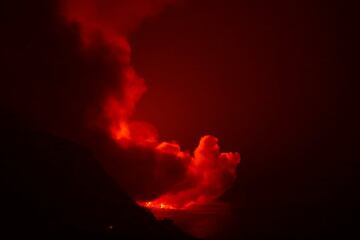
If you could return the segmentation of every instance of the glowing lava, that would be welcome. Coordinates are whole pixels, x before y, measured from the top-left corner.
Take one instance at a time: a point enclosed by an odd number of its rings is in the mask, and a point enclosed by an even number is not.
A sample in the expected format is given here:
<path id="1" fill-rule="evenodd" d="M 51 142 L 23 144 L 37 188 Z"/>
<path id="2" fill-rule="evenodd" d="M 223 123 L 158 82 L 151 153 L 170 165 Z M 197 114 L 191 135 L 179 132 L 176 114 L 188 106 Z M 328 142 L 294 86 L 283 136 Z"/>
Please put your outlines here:
<path id="1" fill-rule="evenodd" d="M 179 209 L 175 207 L 174 206 L 163 203 L 157 203 L 150 201 L 146 202 L 138 202 L 138 204 L 144 207 L 154 209 Z"/>
<path id="2" fill-rule="evenodd" d="M 106 118 L 106 128 L 110 136 L 118 143 L 121 148 L 126 148 L 134 146 L 151 150 L 156 156 L 156 167 L 154 174 L 156 178 L 166 182 L 173 173 L 177 171 L 168 167 L 169 159 L 177 163 L 176 167 L 180 169 L 182 173 L 181 178 L 173 180 L 171 185 L 156 198 L 149 201 L 138 201 L 141 205 L 149 208 L 170 209 L 182 209 L 187 208 L 194 204 L 203 204 L 218 198 L 233 182 L 236 176 L 236 168 L 240 160 L 240 155 L 236 153 L 221 153 L 217 138 L 208 135 L 201 138 L 198 146 L 192 154 L 188 151 L 183 151 L 177 142 L 162 142 L 158 140 L 156 128 L 144 121 L 135 121 L 131 118 L 138 102 L 147 89 L 144 80 L 138 76 L 131 64 L 131 50 L 126 36 L 145 18 L 159 12 L 166 4 L 174 2 L 173 0 L 128 0 L 124 1 L 104 0 L 64 0 L 64 15 L 69 23 L 76 23 L 79 28 L 85 49 L 90 49 L 101 40 L 113 57 L 113 61 L 118 65 L 118 85 L 110 90 L 104 99 L 102 115 Z"/>

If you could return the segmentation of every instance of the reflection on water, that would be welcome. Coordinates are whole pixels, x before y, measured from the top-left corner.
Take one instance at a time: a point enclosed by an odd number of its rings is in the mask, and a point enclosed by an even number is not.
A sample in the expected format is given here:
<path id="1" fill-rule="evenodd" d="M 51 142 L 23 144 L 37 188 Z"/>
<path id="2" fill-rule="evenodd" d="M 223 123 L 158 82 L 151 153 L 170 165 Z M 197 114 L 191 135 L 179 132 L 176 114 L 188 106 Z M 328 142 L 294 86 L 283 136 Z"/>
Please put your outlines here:
<path id="1" fill-rule="evenodd" d="M 229 219 L 231 215 L 230 207 L 226 203 L 218 202 L 208 204 L 199 206 L 193 206 L 192 208 L 183 210 L 169 209 L 150 209 L 153 213 L 159 220 L 164 219 L 170 219 L 180 228 L 184 231 L 196 237 L 203 238 L 208 238 L 213 236 L 217 234 L 224 229 L 226 223 Z"/>

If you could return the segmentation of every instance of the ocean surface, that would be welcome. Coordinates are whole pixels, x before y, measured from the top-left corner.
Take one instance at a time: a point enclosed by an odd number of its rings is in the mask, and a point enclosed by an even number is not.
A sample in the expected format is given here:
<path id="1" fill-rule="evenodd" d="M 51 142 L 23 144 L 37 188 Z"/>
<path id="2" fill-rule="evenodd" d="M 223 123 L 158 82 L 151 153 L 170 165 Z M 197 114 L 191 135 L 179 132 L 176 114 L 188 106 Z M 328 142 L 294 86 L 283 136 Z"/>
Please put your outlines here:
<path id="1" fill-rule="evenodd" d="M 226 225 L 232 217 L 230 205 L 222 202 L 215 202 L 209 204 L 198 206 L 194 206 L 188 209 L 183 210 L 169 209 L 161 209 L 155 208 L 150 210 L 159 220 L 168 219 L 172 220 L 179 228 L 195 237 L 202 238 L 211 238 L 221 233 L 226 227 Z"/>

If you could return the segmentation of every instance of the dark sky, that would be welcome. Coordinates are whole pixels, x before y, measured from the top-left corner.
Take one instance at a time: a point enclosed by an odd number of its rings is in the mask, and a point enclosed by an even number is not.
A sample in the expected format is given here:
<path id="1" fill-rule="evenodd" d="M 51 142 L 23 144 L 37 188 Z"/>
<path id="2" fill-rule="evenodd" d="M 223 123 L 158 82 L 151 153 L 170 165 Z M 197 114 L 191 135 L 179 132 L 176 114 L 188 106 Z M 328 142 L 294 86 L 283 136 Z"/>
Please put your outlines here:
<path id="1" fill-rule="evenodd" d="M 182 6 L 170 8 L 162 14 L 144 23 L 132 37 L 133 55 L 134 66 L 146 80 L 149 90 L 139 105 L 136 116 L 148 120 L 158 127 L 161 135 L 166 139 L 176 139 L 188 146 L 195 146 L 200 136 L 205 133 L 212 133 L 219 137 L 227 150 L 238 150 L 239 146 L 248 148 L 267 142 L 276 141 L 286 143 L 301 138 L 310 131 L 321 131 L 318 127 L 330 127 L 337 110 L 336 102 L 339 91 L 339 84 L 333 75 L 337 69 L 337 8 L 334 2 L 290 1 L 187 1 Z"/>

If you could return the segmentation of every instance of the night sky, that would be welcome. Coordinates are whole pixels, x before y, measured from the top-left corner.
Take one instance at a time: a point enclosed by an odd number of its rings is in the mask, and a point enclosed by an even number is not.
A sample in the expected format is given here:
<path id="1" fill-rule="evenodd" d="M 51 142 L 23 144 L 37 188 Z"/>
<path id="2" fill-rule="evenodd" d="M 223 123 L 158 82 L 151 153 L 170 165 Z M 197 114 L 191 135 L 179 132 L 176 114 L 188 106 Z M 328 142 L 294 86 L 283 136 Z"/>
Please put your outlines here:
<path id="1" fill-rule="evenodd" d="M 294 1 L 290 3 L 286 1 L 224 1 L 189 1 L 180 6 L 170 8 L 162 14 L 147 21 L 132 35 L 133 57 L 134 66 L 146 80 L 149 90 L 140 103 L 136 113 L 138 118 L 148 120 L 158 127 L 164 138 L 177 139 L 187 145 L 193 146 L 202 133 L 212 133 L 219 137 L 227 149 L 257 148 L 261 145 L 271 145 L 275 148 L 303 139 L 309 134 L 316 135 L 324 129 L 335 126 L 334 119 L 339 107 L 337 98 L 343 89 L 333 74 L 338 71 L 337 21 L 338 11 L 336 3 L 330 2 L 325 4 L 311 1 Z"/>

